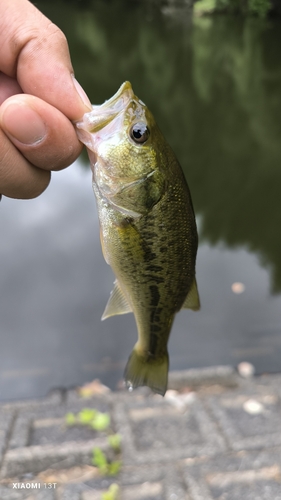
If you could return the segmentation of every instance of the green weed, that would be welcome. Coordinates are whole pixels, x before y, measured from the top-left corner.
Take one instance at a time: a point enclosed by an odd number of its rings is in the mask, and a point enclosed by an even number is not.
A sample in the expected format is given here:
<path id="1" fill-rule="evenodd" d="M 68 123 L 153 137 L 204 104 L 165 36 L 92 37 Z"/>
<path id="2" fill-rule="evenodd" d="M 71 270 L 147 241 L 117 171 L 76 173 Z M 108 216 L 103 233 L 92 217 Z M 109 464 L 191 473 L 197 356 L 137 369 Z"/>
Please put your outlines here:
<path id="1" fill-rule="evenodd" d="M 79 424 L 88 426 L 93 429 L 97 431 L 103 431 L 108 429 L 110 425 L 110 415 L 107 413 L 102 413 L 97 410 L 93 409 L 87 408 L 83 409 L 76 415 L 72 413 L 68 413 L 65 418 L 66 420 L 66 424 L 70 426 Z"/>
<path id="2" fill-rule="evenodd" d="M 109 490 L 108 491 L 103 493 L 101 499 L 102 500 L 118 500 L 119 496 L 120 489 L 118 485 L 115 483 L 113 483 L 109 488 Z"/>
<path id="3" fill-rule="evenodd" d="M 116 453 L 120 452 L 121 448 L 121 438 L 120 434 L 112 434 L 108 436 L 108 442 L 111 447 Z"/>
<path id="4" fill-rule="evenodd" d="M 102 413 L 95 409 L 85 408 L 76 414 L 72 413 L 67 413 L 65 417 L 65 421 L 68 426 L 79 425 L 87 426 L 97 431 L 107 431 L 108 435 L 107 439 L 110 446 L 116 454 L 121 452 L 121 436 L 118 434 L 113 434 L 110 428 L 110 415 L 107 413 Z M 109 462 L 103 451 L 96 446 L 93 450 L 92 460 L 92 464 L 97 467 L 102 475 L 113 476 L 117 475 L 119 473 L 121 465 L 121 461 L 118 460 Z M 111 489 L 106 493 L 104 495 L 104 500 L 115 500 L 117 493 L 116 487 Z"/>
<path id="5" fill-rule="evenodd" d="M 118 461 L 108 462 L 107 458 L 103 451 L 100 448 L 96 447 L 93 449 L 92 464 L 97 467 L 102 475 L 114 476 L 118 474 L 120 470 L 121 465 L 121 461 Z"/>

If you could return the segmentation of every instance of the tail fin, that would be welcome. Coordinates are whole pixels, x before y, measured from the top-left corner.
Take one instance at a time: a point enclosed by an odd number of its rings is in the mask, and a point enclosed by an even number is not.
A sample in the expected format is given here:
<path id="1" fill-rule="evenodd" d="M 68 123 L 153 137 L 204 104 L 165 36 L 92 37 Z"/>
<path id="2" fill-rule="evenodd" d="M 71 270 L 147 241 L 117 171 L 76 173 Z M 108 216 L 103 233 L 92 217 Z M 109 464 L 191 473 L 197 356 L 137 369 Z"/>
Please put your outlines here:
<path id="1" fill-rule="evenodd" d="M 156 358 L 144 356 L 137 352 L 136 347 L 135 347 L 132 352 L 127 363 L 124 374 L 125 381 L 128 388 L 136 388 L 140 386 L 149 386 L 154 392 L 164 396 L 167 388 L 168 371 L 169 365 L 168 352 L 160 358 Z"/>

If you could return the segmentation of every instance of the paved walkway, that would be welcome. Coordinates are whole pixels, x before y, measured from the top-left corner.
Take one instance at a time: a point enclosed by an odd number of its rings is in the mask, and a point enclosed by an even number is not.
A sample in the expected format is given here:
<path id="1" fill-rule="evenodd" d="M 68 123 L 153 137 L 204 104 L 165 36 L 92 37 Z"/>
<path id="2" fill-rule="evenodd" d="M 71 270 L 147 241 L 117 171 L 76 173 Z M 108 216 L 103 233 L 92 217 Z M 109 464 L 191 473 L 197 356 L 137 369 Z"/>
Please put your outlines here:
<path id="1" fill-rule="evenodd" d="M 120 500 L 281 500 L 281 374 L 242 379 L 231 367 L 216 368 L 172 373 L 170 377 L 170 389 L 165 397 L 153 395 L 145 388 L 130 393 L 123 391 L 96 395 L 83 399 L 76 391 L 54 392 L 48 397 L 42 400 L 6 403 L 0 405 L 0 451 L 1 465 L 0 500 L 102 500 L 111 483 L 118 483 L 120 488 Z M 105 432 L 91 430 L 85 426 L 66 426 L 65 415 L 69 412 L 77 413 L 85 407 L 110 413 L 112 431 L 122 434 L 122 467 L 118 477 L 102 477 L 91 463 L 93 447 L 99 447 L 112 461 L 114 452 L 110 446 Z"/>

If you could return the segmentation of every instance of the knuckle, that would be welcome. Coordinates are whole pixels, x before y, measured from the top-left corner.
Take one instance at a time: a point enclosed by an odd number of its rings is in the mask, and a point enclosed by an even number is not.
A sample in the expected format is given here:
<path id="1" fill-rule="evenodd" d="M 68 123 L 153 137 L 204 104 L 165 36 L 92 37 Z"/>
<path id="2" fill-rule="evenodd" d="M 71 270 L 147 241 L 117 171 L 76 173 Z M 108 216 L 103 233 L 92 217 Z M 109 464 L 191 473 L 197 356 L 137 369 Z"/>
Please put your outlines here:
<path id="1" fill-rule="evenodd" d="M 38 23 L 38 25 L 21 25 L 18 29 L 13 42 L 14 50 L 19 56 L 21 60 L 25 64 L 27 64 L 38 58 L 39 53 L 45 54 L 53 52 L 58 53 L 56 54 L 68 52 L 68 45 L 67 40 L 64 34 L 55 24 L 48 20 L 48 23 Z"/>

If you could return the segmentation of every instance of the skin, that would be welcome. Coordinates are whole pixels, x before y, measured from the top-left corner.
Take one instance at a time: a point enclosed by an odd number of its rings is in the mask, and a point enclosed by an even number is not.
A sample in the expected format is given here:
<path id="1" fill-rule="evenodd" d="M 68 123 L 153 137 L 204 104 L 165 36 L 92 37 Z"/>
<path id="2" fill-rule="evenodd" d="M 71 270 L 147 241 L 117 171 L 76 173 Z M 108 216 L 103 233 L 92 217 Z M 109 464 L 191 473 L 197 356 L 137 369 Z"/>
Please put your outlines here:
<path id="1" fill-rule="evenodd" d="M 79 119 L 91 108 L 90 102 L 83 90 L 75 79 L 65 35 L 58 28 L 27 0 L 0 0 L 0 152 L 0 193 L 11 198 L 33 198 L 41 194 L 49 184 L 52 170 L 59 170 L 67 167 L 79 156 L 82 146 L 77 137 L 72 121 Z"/>

